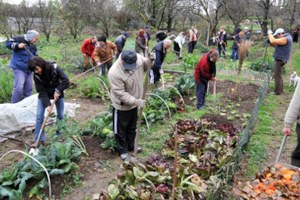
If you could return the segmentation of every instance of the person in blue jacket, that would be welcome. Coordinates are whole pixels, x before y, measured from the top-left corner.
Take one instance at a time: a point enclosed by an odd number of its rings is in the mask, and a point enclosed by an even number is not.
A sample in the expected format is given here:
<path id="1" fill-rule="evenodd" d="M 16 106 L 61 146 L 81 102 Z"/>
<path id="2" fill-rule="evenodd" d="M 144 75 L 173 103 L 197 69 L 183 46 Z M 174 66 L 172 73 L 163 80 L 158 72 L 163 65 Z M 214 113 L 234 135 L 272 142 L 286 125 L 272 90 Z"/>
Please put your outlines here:
<path id="1" fill-rule="evenodd" d="M 37 55 L 37 49 L 35 45 L 36 41 L 38 40 L 39 34 L 36 30 L 30 30 L 23 36 L 17 36 L 10 39 L 6 42 L 6 47 L 12 50 L 12 57 L 10 62 L 10 66 L 13 70 L 14 82 L 11 100 L 11 103 L 16 103 L 20 101 L 24 98 L 29 96 L 32 94 L 32 90 L 33 76 L 28 67 L 28 62 L 31 57 Z"/>

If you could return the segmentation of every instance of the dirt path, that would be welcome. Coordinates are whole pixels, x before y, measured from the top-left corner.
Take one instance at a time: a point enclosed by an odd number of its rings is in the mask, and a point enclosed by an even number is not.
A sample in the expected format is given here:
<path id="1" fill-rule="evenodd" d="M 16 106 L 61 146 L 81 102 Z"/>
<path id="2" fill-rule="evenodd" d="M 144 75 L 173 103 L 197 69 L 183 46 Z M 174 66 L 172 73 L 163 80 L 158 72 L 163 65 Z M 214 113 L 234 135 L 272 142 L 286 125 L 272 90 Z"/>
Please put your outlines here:
<path id="1" fill-rule="evenodd" d="M 271 130 L 266 131 L 266 134 L 271 134 L 270 140 L 266 148 L 266 159 L 260 163 L 257 167 L 257 172 L 275 162 L 276 157 L 278 153 L 283 137 L 282 130 L 284 122 L 284 118 L 290 102 L 292 98 L 294 88 L 286 87 L 284 89 L 284 94 L 279 96 L 273 96 L 270 98 L 275 98 L 278 103 L 278 107 L 268 114 L 272 117 L 272 121 Z M 291 164 L 291 154 L 294 149 L 296 145 L 296 135 L 294 131 L 293 136 L 287 138 L 281 157 L 279 162 Z M 256 176 L 248 177 L 246 173 L 248 167 L 248 163 L 249 155 L 245 152 L 241 166 L 241 170 L 236 173 L 235 178 L 235 183 L 234 188 L 238 182 L 244 182 L 254 180 Z M 284 84 L 286 86 L 289 84 L 289 72 L 293 70 L 292 63 L 288 67 L 287 65 L 288 72 L 283 76 Z"/>

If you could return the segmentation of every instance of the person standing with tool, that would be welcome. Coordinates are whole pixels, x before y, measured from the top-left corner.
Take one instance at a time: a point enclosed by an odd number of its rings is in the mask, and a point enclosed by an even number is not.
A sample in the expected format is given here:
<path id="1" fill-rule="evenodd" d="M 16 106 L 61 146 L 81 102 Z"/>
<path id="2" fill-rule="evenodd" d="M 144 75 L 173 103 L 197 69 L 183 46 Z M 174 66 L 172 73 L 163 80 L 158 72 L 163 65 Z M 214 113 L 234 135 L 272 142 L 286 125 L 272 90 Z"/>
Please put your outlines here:
<path id="1" fill-rule="evenodd" d="M 91 37 L 93 38 L 89 38 L 85 40 L 84 41 L 81 46 L 81 53 L 82 51 L 84 58 L 83 71 L 84 73 L 87 69 L 89 63 L 91 63 L 93 66 L 94 61 L 93 60 L 93 54 L 97 41 L 97 37 L 95 36 Z M 91 67 L 93 67 L 92 65 Z"/>
<path id="2" fill-rule="evenodd" d="M 24 98 L 30 96 L 32 93 L 32 88 L 33 76 L 28 67 L 28 62 L 31 57 L 37 55 L 37 49 L 35 44 L 38 40 L 39 34 L 36 30 L 28 30 L 24 36 L 17 36 L 10 39 L 6 42 L 6 47 L 12 50 L 12 57 L 10 62 L 10 66 L 13 70 L 14 78 L 14 82 L 11 100 L 11 103 L 16 103 L 20 101 Z"/>
<path id="3" fill-rule="evenodd" d="M 34 142 L 31 146 L 35 148 L 38 147 L 38 143 L 41 142 L 42 144 L 45 143 L 46 137 L 43 129 L 40 136 L 40 141 L 38 141 L 39 136 L 42 126 L 44 119 L 44 113 L 46 108 L 48 113 L 48 114 L 52 113 L 52 108 L 51 104 L 50 99 L 54 99 L 56 107 L 57 113 L 57 120 L 59 121 L 63 119 L 64 115 L 64 90 L 69 87 L 69 80 L 67 76 L 62 69 L 57 66 L 56 63 L 47 62 L 40 57 L 32 57 L 29 61 L 29 70 L 34 73 L 34 79 L 36 90 L 38 94 L 38 101 L 36 119 L 36 125 L 34 133 Z M 57 129 L 56 134 L 58 135 L 61 133 Z"/>
<path id="4" fill-rule="evenodd" d="M 113 59 L 116 58 L 117 53 L 118 51 L 117 47 L 113 42 L 107 41 L 107 39 L 105 35 L 102 35 L 98 37 L 98 39 L 99 45 L 95 48 L 94 53 L 94 59 L 98 66 L 100 67 L 102 76 L 105 76 L 106 72 L 105 67 L 109 72 L 109 70 L 112 65 Z"/>
<path id="5" fill-rule="evenodd" d="M 227 33 L 225 31 L 223 25 L 220 29 L 220 30 L 217 34 L 216 41 L 217 39 L 217 44 L 220 57 L 221 57 L 222 52 L 223 53 L 225 60 L 226 58 L 226 54 L 227 38 Z"/>
<path id="6" fill-rule="evenodd" d="M 295 149 L 292 153 L 291 160 L 292 158 L 292 162 L 293 166 L 295 163 L 299 168 L 300 166 L 300 118 L 299 120 L 300 112 L 300 84 L 297 84 L 297 86 L 291 101 L 288 108 L 284 119 L 284 123 L 283 134 L 289 136 L 293 135 L 292 134 L 292 128 L 291 128 L 293 123 L 296 122 L 296 123 L 297 145 Z"/>
<path id="7" fill-rule="evenodd" d="M 125 160 L 129 155 L 128 153 L 134 150 L 136 133 L 138 107 L 141 108 L 145 106 L 145 100 L 142 98 L 144 90 L 143 84 L 144 76 L 144 72 L 146 72 L 148 65 L 148 60 L 141 55 L 133 51 L 126 50 L 122 52 L 119 59 L 115 62 L 111 68 L 108 73 L 108 78 L 111 88 L 111 98 L 113 109 L 113 129 L 117 146 L 117 150 L 122 160 Z M 142 148 L 138 148 L 138 152 L 140 152 Z"/>
<path id="8" fill-rule="evenodd" d="M 118 52 L 116 58 L 118 58 L 121 53 L 122 52 L 125 45 L 126 41 L 129 36 L 129 33 L 128 32 L 124 32 L 123 34 L 118 36 L 115 41 L 116 47 L 117 45 Z"/>
<path id="9" fill-rule="evenodd" d="M 146 33 L 144 29 L 140 29 L 138 32 L 135 43 L 135 51 L 140 54 L 144 56 L 145 58 L 148 49 L 146 36 Z"/>
<path id="10" fill-rule="evenodd" d="M 217 50 L 216 49 L 212 49 L 207 53 L 203 55 L 203 56 L 197 64 L 194 71 L 194 79 L 196 83 L 196 91 L 197 103 L 196 108 L 199 109 L 203 109 L 203 108 L 205 101 L 206 92 L 207 92 L 208 81 L 216 81 L 216 62 L 217 62 L 219 58 L 219 54 Z"/>
<path id="11" fill-rule="evenodd" d="M 152 51 L 153 52 L 155 53 L 155 59 L 154 64 L 150 72 L 150 83 L 153 84 L 153 83 L 155 84 L 160 80 L 161 74 L 165 73 L 164 72 L 162 68 L 162 65 L 164 61 L 165 57 L 167 53 L 168 48 L 172 45 L 172 41 L 168 39 L 166 39 L 162 41 L 157 43 L 153 48 Z"/>
<path id="12" fill-rule="evenodd" d="M 267 32 L 269 41 L 271 45 L 276 47 L 275 48 L 274 54 L 273 56 L 275 60 L 274 72 L 274 76 L 275 86 L 274 93 L 275 95 L 279 95 L 283 93 L 283 88 L 282 71 L 284 66 L 287 62 L 289 59 L 292 47 L 292 38 L 290 34 L 289 33 L 285 33 L 284 29 L 280 28 L 279 28 L 275 31 L 274 35 L 272 30 L 268 30 Z"/>

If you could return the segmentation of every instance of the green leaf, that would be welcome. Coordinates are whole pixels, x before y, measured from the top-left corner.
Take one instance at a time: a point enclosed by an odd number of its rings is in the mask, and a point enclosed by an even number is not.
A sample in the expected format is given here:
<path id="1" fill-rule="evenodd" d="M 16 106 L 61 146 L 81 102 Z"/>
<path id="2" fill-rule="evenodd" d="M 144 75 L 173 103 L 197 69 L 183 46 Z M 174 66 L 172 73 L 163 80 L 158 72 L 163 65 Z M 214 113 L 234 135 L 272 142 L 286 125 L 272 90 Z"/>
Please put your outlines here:
<path id="1" fill-rule="evenodd" d="M 50 175 L 52 176 L 57 175 L 61 175 L 65 173 L 63 169 L 53 169 L 50 171 Z"/>
<path id="2" fill-rule="evenodd" d="M 118 196 L 120 192 L 118 188 L 115 184 L 110 184 L 108 187 L 107 192 L 108 190 L 108 194 L 112 200 L 116 199 Z"/>
<path id="3" fill-rule="evenodd" d="M 5 187 L 0 186 L 0 197 L 8 197 L 11 200 L 22 200 L 22 192 L 17 190 L 10 189 Z M 1 199 L 3 198 L 0 198 Z"/>
<path id="4" fill-rule="evenodd" d="M 80 167 L 78 165 L 73 162 L 70 163 L 63 168 L 63 171 L 66 173 L 70 171 L 74 171 L 78 169 Z"/>
<path id="5" fill-rule="evenodd" d="M 198 161 L 198 160 L 197 156 L 190 154 L 188 156 L 191 161 L 195 163 L 199 162 Z"/>
<path id="6" fill-rule="evenodd" d="M 135 178 L 139 178 L 143 177 L 144 174 L 145 173 L 138 168 L 137 167 L 133 167 L 133 173 L 135 177 Z"/>

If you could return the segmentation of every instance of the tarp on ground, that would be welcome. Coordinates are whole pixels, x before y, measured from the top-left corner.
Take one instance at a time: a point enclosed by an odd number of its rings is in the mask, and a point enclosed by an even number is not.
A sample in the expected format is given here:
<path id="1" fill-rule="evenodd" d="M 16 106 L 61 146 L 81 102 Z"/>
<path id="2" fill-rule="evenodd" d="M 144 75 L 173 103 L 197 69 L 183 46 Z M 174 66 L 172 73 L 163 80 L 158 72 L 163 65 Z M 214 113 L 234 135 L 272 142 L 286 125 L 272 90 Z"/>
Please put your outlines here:
<path id="1" fill-rule="evenodd" d="M 17 103 L 11 104 L 13 103 L 8 103 L 0 104 L 0 135 L 6 135 L 10 133 L 13 133 L 18 132 L 25 128 L 30 127 L 34 127 L 36 123 L 36 112 L 37 108 L 38 94 L 35 94 L 28 97 Z M 75 109 L 80 106 L 79 105 L 75 103 L 69 103 L 65 102 L 65 115 L 69 117 L 74 117 L 75 115 Z M 48 121 L 55 120 L 56 112 L 56 108 L 53 109 L 55 116 Z M 45 112 L 46 116 L 47 112 Z"/>

